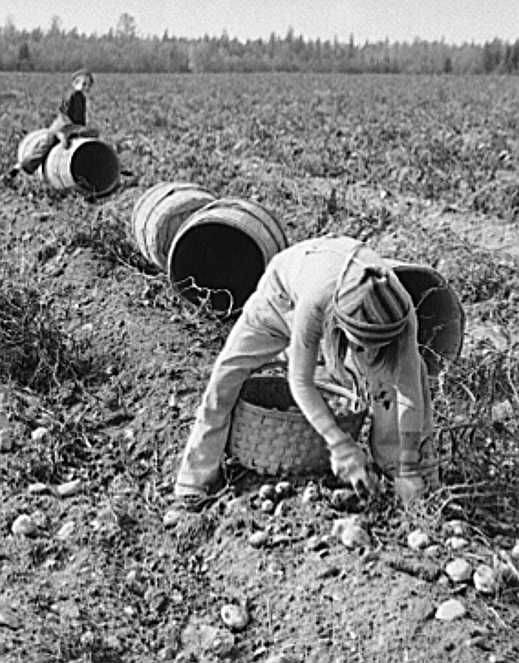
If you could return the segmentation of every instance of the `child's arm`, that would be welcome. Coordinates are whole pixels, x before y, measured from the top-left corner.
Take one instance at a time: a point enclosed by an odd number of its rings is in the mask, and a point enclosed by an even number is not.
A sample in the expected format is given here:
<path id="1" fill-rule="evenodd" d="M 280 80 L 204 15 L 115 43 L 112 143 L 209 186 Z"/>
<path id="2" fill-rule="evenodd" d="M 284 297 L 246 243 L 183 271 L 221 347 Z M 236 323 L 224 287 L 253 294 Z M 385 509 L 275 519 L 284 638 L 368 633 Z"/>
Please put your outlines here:
<path id="1" fill-rule="evenodd" d="M 332 414 L 323 399 L 314 382 L 314 376 L 317 363 L 319 344 L 321 337 L 321 322 L 319 314 L 310 304 L 300 300 L 294 311 L 292 330 L 289 351 L 288 376 L 289 385 L 293 396 L 297 404 L 308 420 L 320 435 L 332 446 L 343 441 L 346 434 L 338 427 Z"/>
<path id="2" fill-rule="evenodd" d="M 288 379 L 291 391 L 295 401 L 309 422 L 325 440 L 330 450 L 332 470 L 341 479 L 354 485 L 361 483 L 369 490 L 372 488 L 371 481 L 367 473 L 367 460 L 365 455 L 349 433 L 342 431 L 337 424 L 334 417 L 314 383 L 314 377 L 320 340 L 322 335 L 322 314 L 316 306 L 303 300 L 295 307 L 289 352 Z"/>

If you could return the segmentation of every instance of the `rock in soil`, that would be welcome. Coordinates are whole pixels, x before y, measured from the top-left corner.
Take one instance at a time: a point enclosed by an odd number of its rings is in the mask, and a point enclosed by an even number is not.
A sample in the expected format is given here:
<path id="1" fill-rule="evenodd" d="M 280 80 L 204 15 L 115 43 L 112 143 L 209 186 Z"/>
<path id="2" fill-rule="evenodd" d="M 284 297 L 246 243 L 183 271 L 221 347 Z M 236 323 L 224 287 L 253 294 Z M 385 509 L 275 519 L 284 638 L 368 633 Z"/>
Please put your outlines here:
<path id="1" fill-rule="evenodd" d="M 249 510 L 248 507 L 247 499 L 244 495 L 239 497 L 235 497 L 229 500 L 225 505 L 225 515 L 241 515 L 243 516 L 247 514 Z"/>
<path id="2" fill-rule="evenodd" d="M 246 627 L 249 621 L 249 615 L 247 609 L 243 606 L 232 604 L 227 604 L 221 607 L 221 618 L 224 624 L 230 629 L 234 631 L 241 631 Z"/>
<path id="3" fill-rule="evenodd" d="M 15 535 L 25 536 L 29 536 L 33 535 L 37 532 L 38 528 L 35 522 L 28 514 L 22 514 L 16 518 L 11 527 L 11 532 Z"/>
<path id="4" fill-rule="evenodd" d="M 204 621 L 204 618 L 192 617 L 183 631 L 181 637 L 181 642 L 185 650 L 186 657 L 179 659 L 184 661 L 199 660 L 208 660 L 209 653 L 224 657 L 229 654 L 234 644 L 234 636 L 230 633 L 222 628 L 214 626 Z M 191 654 L 197 658 L 191 658 Z"/>
<path id="5" fill-rule="evenodd" d="M 453 550 L 461 550 L 469 545 L 469 541 L 464 538 L 456 536 L 452 536 L 446 540 L 445 545 Z"/>
<path id="6" fill-rule="evenodd" d="M 519 538 L 515 543 L 513 548 L 510 553 L 513 560 L 519 560 Z"/>
<path id="7" fill-rule="evenodd" d="M 466 614 L 466 610 L 463 604 L 459 600 L 455 599 L 450 599 L 439 605 L 436 611 L 435 616 L 437 620 L 444 621 L 451 621 L 462 617 Z"/>
<path id="8" fill-rule="evenodd" d="M 15 613 L 9 605 L 5 603 L 0 603 L 0 627 L 6 627 L 14 630 L 18 629 L 22 625 Z"/>
<path id="9" fill-rule="evenodd" d="M 407 541 L 409 548 L 415 551 L 422 550 L 428 546 L 430 542 L 429 536 L 424 532 L 420 530 L 416 530 L 408 534 Z"/>
<path id="10" fill-rule="evenodd" d="M 445 572 L 452 581 L 456 583 L 466 582 L 470 580 L 472 573 L 472 568 L 469 562 L 462 558 L 456 558 L 447 564 L 445 568 Z"/>
<path id="11" fill-rule="evenodd" d="M 66 521 L 61 527 L 56 534 L 56 538 L 63 541 L 69 538 L 73 533 L 75 529 L 75 521 Z"/>
<path id="12" fill-rule="evenodd" d="M 87 630 L 81 635 L 80 639 L 80 643 L 85 647 L 92 647 L 92 646 L 95 641 L 95 635 L 93 631 L 91 630 Z"/>
<path id="13" fill-rule="evenodd" d="M 31 433 L 31 440 L 36 443 L 40 442 L 47 438 L 49 434 L 49 430 L 45 427 L 41 426 L 34 429 Z"/>
<path id="14" fill-rule="evenodd" d="M 115 635 L 109 635 L 104 639 L 104 643 L 107 648 L 117 652 L 121 652 L 124 648 L 119 638 Z"/>
<path id="15" fill-rule="evenodd" d="M 480 564 L 475 571 L 473 577 L 474 586 L 478 592 L 486 594 L 493 594 L 499 589 L 499 579 L 494 569 L 484 564 Z"/>
<path id="16" fill-rule="evenodd" d="M 49 522 L 49 518 L 48 514 L 44 511 L 40 509 L 37 509 L 32 513 L 31 518 L 38 529 L 47 529 Z"/>
<path id="17" fill-rule="evenodd" d="M 496 403 L 492 406 L 492 422 L 501 422 L 511 418 L 514 416 L 514 409 L 512 403 L 507 399 L 503 401 Z"/>
<path id="18" fill-rule="evenodd" d="M 357 547 L 370 546 L 370 538 L 368 533 L 358 524 L 344 529 L 341 535 L 341 542 L 348 548 L 352 549 Z"/>
<path id="19" fill-rule="evenodd" d="M 451 535 L 457 537 L 462 537 L 466 534 L 468 527 L 466 522 L 461 520 L 451 520 L 445 522 L 442 527 L 442 533 L 445 535 Z"/>
<path id="20" fill-rule="evenodd" d="M 76 479 L 56 486 L 55 490 L 59 497 L 67 497 L 75 495 L 79 493 L 82 489 L 82 483 L 80 479 Z"/>
<path id="21" fill-rule="evenodd" d="M 140 596 L 144 596 L 146 590 L 144 582 L 145 579 L 139 569 L 131 569 L 127 574 L 125 578 L 125 582 L 128 588 L 134 593 Z"/>
<path id="22" fill-rule="evenodd" d="M 163 523 L 165 527 L 174 527 L 180 522 L 185 519 L 186 515 L 182 509 L 177 508 L 173 508 L 168 510 L 163 517 Z"/>
<path id="23" fill-rule="evenodd" d="M 276 494 L 275 487 L 270 484 L 263 484 L 258 491 L 258 495 L 261 501 L 267 500 L 276 501 Z"/>
<path id="24" fill-rule="evenodd" d="M 91 523 L 92 528 L 97 531 L 105 527 L 109 527 L 117 524 L 117 517 L 114 510 L 111 506 L 104 506 L 97 511 L 96 517 Z"/>
<path id="25" fill-rule="evenodd" d="M 234 647 L 235 643 L 235 638 L 233 634 L 227 631 L 219 630 L 219 631 L 212 644 L 212 651 L 217 655 L 219 659 L 228 659 Z"/>
<path id="26" fill-rule="evenodd" d="M 32 495 L 33 494 L 41 494 L 46 492 L 49 490 L 47 485 L 43 483 L 39 483 L 30 484 L 28 487 L 28 493 Z"/>
<path id="27" fill-rule="evenodd" d="M 252 547 L 256 548 L 260 548 L 264 546 L 267 542 L 269 538 L 268 533 L 262 530 L 259 530 L 250 535 L 249 539 L 249 543 Z"/>
<path id="28" fill-rule="evenodd" d="M 10 452 L 13 448 L 13 441 L 11 435 L 10 429 L 0 429 L 0 451 L 5 452 Z"/>
<path id="29" fill-rule="evenodd" d="M 309 483 L 305 488 L 302 497 L 302 503 L 305 504 L 318 501 L 319 497 L 319 490 L 317 486 L 313 483 Z"/>
<path id="30" fill-rule="evenodd" d="M 275 486 L 275 491 L 276 495 L 280 498 L 286 497 L 290 495 L 292 491 L 292 487 L 289 481 L 279 481 Z"/>
<path id="31" fill-rule="evenodd" d="M 368 533 L 362 528 L 358 515 L 354 515 L 349 517 L 335 520 L 332 529 L 332 535 L 339 537 L 343 545 L 351 549 L 358 547 L 366 546 L 370 544 L 370 539 Z"/>
<path id="32" fill-rule="evenodd" d="M 269 514 L 273 513 L 273 512 L 275 508 L 275 502 L 269 499 L 266 499 L 261 502 L 260 509 L 265 513 Z"/>

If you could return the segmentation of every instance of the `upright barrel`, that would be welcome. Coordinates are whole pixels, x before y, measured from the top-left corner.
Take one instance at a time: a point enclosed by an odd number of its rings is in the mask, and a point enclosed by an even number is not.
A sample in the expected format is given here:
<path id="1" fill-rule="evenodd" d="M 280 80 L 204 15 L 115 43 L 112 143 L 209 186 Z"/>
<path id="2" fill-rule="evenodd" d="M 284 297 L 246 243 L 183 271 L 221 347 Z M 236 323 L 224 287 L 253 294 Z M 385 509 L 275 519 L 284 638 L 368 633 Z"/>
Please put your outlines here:
<path id="1" fill-rule="evenodd" d="M 118 157 L 110 146 L 98 138 L 74 138 L 67 149 L 59 143 L 51 149 L 42 167 L 44 179 L 55 189 L 75 189 L 83 193 L 100 197 L 108 194 L 116 188 L 119 182 L 120 174 L 120 166 Z"/>
<path id="2" fill-rule="evenodd" d="M 167 258 L 172 240 L 182 223 L 192 214 L 207 204 L 215 200 L 215 196 L 210 191 L 195 183 L 173 181 L 175 182 L 161 182 L 150 188 L 139 198 L 135 204 L 132 215 L 132 230 L 140 250 L 145 258 L 156 265 L 162 270 L 166 270 Z"/>
<path id="3" fill-rule="evenodd" d="M 198 304 L 202 301 L 209 301 L 214 310 L 221 312 L 239 311 L 255 288 L 268 263 L 273 256 L 289 244 L 280 223 L 273 214 L 258 202 L 226 197 L 210 203 L 190 216 L 179 228 L 171 244 L 167 264 L 169 280 L 186 299 Z"/>
<path id="4" fill-rule="evenodd" d="M 441 274 L 437 270 L 425 265 L 415 264 L 394 260 L 387 260 L 404 287 L 410 294 L 415 307 L 418 325 L 418 342 L 420 350 L 428 369 L 428 375 L 436 376 L 444 365 L 458 357 L 462 349 L 465 321 L 465 315 L 460 301 L 456 293 Z"/>

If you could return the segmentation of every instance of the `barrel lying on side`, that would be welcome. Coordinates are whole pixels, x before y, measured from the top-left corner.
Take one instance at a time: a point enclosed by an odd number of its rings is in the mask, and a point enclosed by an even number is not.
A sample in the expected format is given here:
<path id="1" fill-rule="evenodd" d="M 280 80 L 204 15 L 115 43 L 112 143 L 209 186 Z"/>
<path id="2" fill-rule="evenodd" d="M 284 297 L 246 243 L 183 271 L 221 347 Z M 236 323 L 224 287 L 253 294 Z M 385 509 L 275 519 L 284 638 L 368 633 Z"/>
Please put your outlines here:
<path id="1" fill-rule="evenodd" d="M 182 223 L 192 214 L 216 198 L 212 193 L 198 184 L 183 182 L 161 182 L 150 188 L 137 200 L 132 213 L 132 230 L 140 250 L 144 257 L 162 269 L 166 269 L 167 258 L 172 240 Z"/>
<path id="2" fill-rule="evenodd" d="M 46 129 L 39 129 L 28 134 L 23 138 L 18 147 L 18 162 L 21 163 L 30 158 L 33 153 L 43 154 L 48 150 L 39 169 L 40 176 L 52 187 L 59 190 L 75 189 L 83 193 L 100 197 L 113 191 L 118 186 L 120 175 L 120 165 L 117 155 L 109 145 L 97 138 L 74 138 L 67 149 L 59 143 L 52 145 L 56 138 Z"/>
<path id="3" fill-rule="evenodd" d="M 75 189 L 83 193 L 99 197 L 109 194 L 118 186 L 120 175 L 120 165 L 117 155 L 111 147 L 98 138 L 76 138 L 71 141 L 70 147 L 66 148 L 59 144 L 51 149 L 42 167 L 43 177 L 54 189 Z"/>
<path id="4" fill-rule="evenodd" d="M 261 204 L 236 198 L 220 199 L 210 203 L 190 216 L 179 228 L 171 244 L 167 264 L 169 278 L 185 298 L 197 304 L 207 298 L 216 311 L 240 310 L 247 299 L 253 292 L 267 264 L 273 256 L 288 245 L 287 239 L 278 220 Z"/>

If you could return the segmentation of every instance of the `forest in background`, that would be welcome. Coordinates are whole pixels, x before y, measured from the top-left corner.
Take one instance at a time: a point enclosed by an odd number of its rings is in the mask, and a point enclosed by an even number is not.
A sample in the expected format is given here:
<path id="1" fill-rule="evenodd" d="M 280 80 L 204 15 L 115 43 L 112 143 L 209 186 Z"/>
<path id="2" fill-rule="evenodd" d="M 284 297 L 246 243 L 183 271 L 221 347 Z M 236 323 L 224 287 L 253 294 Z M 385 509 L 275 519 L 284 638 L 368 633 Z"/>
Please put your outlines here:
<path id="1" fill-rule="evenodd" d="M 349 41 L 308 39 L 296 35 L 291 27 L 283 37 L 272 33 L 268 39 L 240 40 L 225 33 L 218 37 L 206 36 L 194 39 L 173 36 L 167 27 L 162 36 L 139 36 L 135 18 L 126 13 L 121 15 L 115 27 L 100 35 L 80 33 L 76 28 L 63 30 L 60 18 L 54 15 L 47 31 L 40 28 L 30 30 L 18 29 L 9 17 L 0 29 L 0 71 L 70 71 L 86 65 L 98 72 L 169 72 L 173 73 L 234 72 L 302 72 L 466 74 L 511 74 L 519 72 L 519 38 L 512 43 L 496 38 L 481 44 L 474 43 L 450 44 L 443 41 L 428 41 L 416 39 L 411 42 L 367 41 L 360 45 L 351 34 Z"/>

